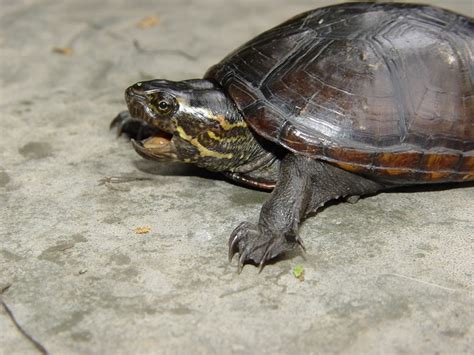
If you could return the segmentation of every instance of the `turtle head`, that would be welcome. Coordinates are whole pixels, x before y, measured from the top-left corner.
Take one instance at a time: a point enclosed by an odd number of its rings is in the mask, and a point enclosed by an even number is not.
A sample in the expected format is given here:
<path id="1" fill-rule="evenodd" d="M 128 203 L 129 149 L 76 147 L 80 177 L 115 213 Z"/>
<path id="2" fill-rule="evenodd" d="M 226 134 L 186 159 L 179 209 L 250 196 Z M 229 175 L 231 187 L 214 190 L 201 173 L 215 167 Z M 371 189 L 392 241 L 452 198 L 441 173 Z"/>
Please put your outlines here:
<path id="1" fill-rule="evenodd" d="M 139 154 L 147 158 L 162 161 L 178 161 L 190 163 L 215 171 L 231 171 L 253 159 L 260 147 L 231 99 L 227 97 L 218 85 L 208 80 L 189 80 L 178 82 L 163 80 L 153 80 L 136 83 L 127 89 L 125 95 L 129 111 L 132 117 L 146 122 L 150 128 L 152 133 L 150 137 L 140 142 L 133 141 L 134 147 Z"/>

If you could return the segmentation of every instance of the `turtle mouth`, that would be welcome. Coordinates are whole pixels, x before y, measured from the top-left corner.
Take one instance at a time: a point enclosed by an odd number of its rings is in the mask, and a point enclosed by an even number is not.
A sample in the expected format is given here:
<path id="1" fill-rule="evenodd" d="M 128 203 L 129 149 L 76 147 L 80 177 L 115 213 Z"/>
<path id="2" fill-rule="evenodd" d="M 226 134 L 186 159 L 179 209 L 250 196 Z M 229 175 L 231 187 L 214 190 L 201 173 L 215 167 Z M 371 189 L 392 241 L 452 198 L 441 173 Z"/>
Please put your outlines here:
<path id="1" fill-rule="evenodd" d="M 144 158 L 159 161 L 174 161 L 178 160 L 177 153 L 173 138 L 173 134 L 164 131 L 148 123 L 147 125 L 143 125 L 140 132 L 137 135 L 137 139 L 131 139 L 132 145 L 136 152 Z M 142 122 L 147 122 L 146 120 L 136 117 L 131 113 L 133 118 Z"/>
<path id="2" fill-rule="evenodd" d="M 176 147 L 175 146 L 172 135 L 165 132 L 160 132 L 160 134 L 154 135 L 147 138 L 139 141 L 132 139 L 131 141 L 133 147 L 138 154 L 147 159 L 155 160 L 160 161 L 176 161 L 178 160 Z"/>
<path id="3" fill-rule="evenodd" d="M 147 113 L 145 104 L 141 107 L 137 108 L 138 105 L 134 105 L 129 108 L 130 115 L 137 121 L 145 122 L 147 124 L 142 126 L 141 131 L 137 135 L 137 139 L 131 139 L 132 145 L 136 152 L 143 157 L 148 159 L 162 161 L 174 161 L 178 160 L 177 153 L 173 138 L 173 134 L 164 131 L 150 123 L 150 117 Z"/>

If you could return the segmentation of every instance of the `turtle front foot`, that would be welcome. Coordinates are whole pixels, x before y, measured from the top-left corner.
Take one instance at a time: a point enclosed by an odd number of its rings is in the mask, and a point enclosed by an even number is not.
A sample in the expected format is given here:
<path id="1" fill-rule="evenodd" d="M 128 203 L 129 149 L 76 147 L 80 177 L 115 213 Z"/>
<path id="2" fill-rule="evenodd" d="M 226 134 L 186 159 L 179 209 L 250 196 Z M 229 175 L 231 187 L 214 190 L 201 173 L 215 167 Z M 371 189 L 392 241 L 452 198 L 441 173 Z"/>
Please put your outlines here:
<path id="1" fill-rule="evenodd" d="M 240 273 L 245 263 L 254 263 L 258 265 L 261 271 L 266 262 L 284 252 L 292 250 L 299 246 L 304 250 L 304 246 L 302 241 L 297 235 L 290 238 L 286 237 L 283 233 L 273 231 L 268 228 L 252 224 L 248 222 L 242 222 L 233 232 L 229 240 L 229 262 L 235 253 L 239 253 L 238 272 Z"/>
<path id="2" fill-rule="evenodd" d="M 145 122 L 134 118 L 130 115 L 129 111 L 122 111 L 114 118 L 110 124 L 110 129 L 117 129 L 117 136 L 120 136 L 125 133 L 128 137 L 137 141 L 140 141 L 149 137 L 153 135 L 157 130 Z"/>

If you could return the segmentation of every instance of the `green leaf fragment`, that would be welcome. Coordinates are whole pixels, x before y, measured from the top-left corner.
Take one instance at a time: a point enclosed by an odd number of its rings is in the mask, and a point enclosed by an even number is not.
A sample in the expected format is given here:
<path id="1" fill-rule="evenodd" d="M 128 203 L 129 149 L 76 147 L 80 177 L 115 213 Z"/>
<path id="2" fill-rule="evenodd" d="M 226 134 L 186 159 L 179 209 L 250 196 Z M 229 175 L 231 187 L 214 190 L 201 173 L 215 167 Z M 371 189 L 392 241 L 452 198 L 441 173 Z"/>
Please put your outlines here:
<path id="1" fill-rule="evenodd" d="M 293 275 L 297 278 L 301 280 L 304 276 L 304 269 L 302 265 L 298 264 L 293 269 Z"/>

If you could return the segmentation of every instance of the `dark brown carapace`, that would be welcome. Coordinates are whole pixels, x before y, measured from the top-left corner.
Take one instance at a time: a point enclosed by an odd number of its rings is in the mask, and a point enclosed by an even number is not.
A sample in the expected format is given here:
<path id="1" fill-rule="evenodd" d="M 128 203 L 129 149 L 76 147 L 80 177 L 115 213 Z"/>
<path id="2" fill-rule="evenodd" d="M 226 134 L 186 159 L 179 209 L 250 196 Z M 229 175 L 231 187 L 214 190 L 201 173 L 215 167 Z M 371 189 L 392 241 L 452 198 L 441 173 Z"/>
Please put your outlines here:
<path id="1" fill-rule="evenodd" d="M 474 180 L 474 22 L 470 18 L 433 7 L 404 4 L 375 4 L 353 3 L 310 11 L 294 18 L 266 32 L 247 43 L 208 71 L 206 77 L 218 81 L 228 92 L 243 114 L 247 122 L 258 134 L 295 152 L 333 163 L 346 170 L 396 184 L 463 181 Z"/>

